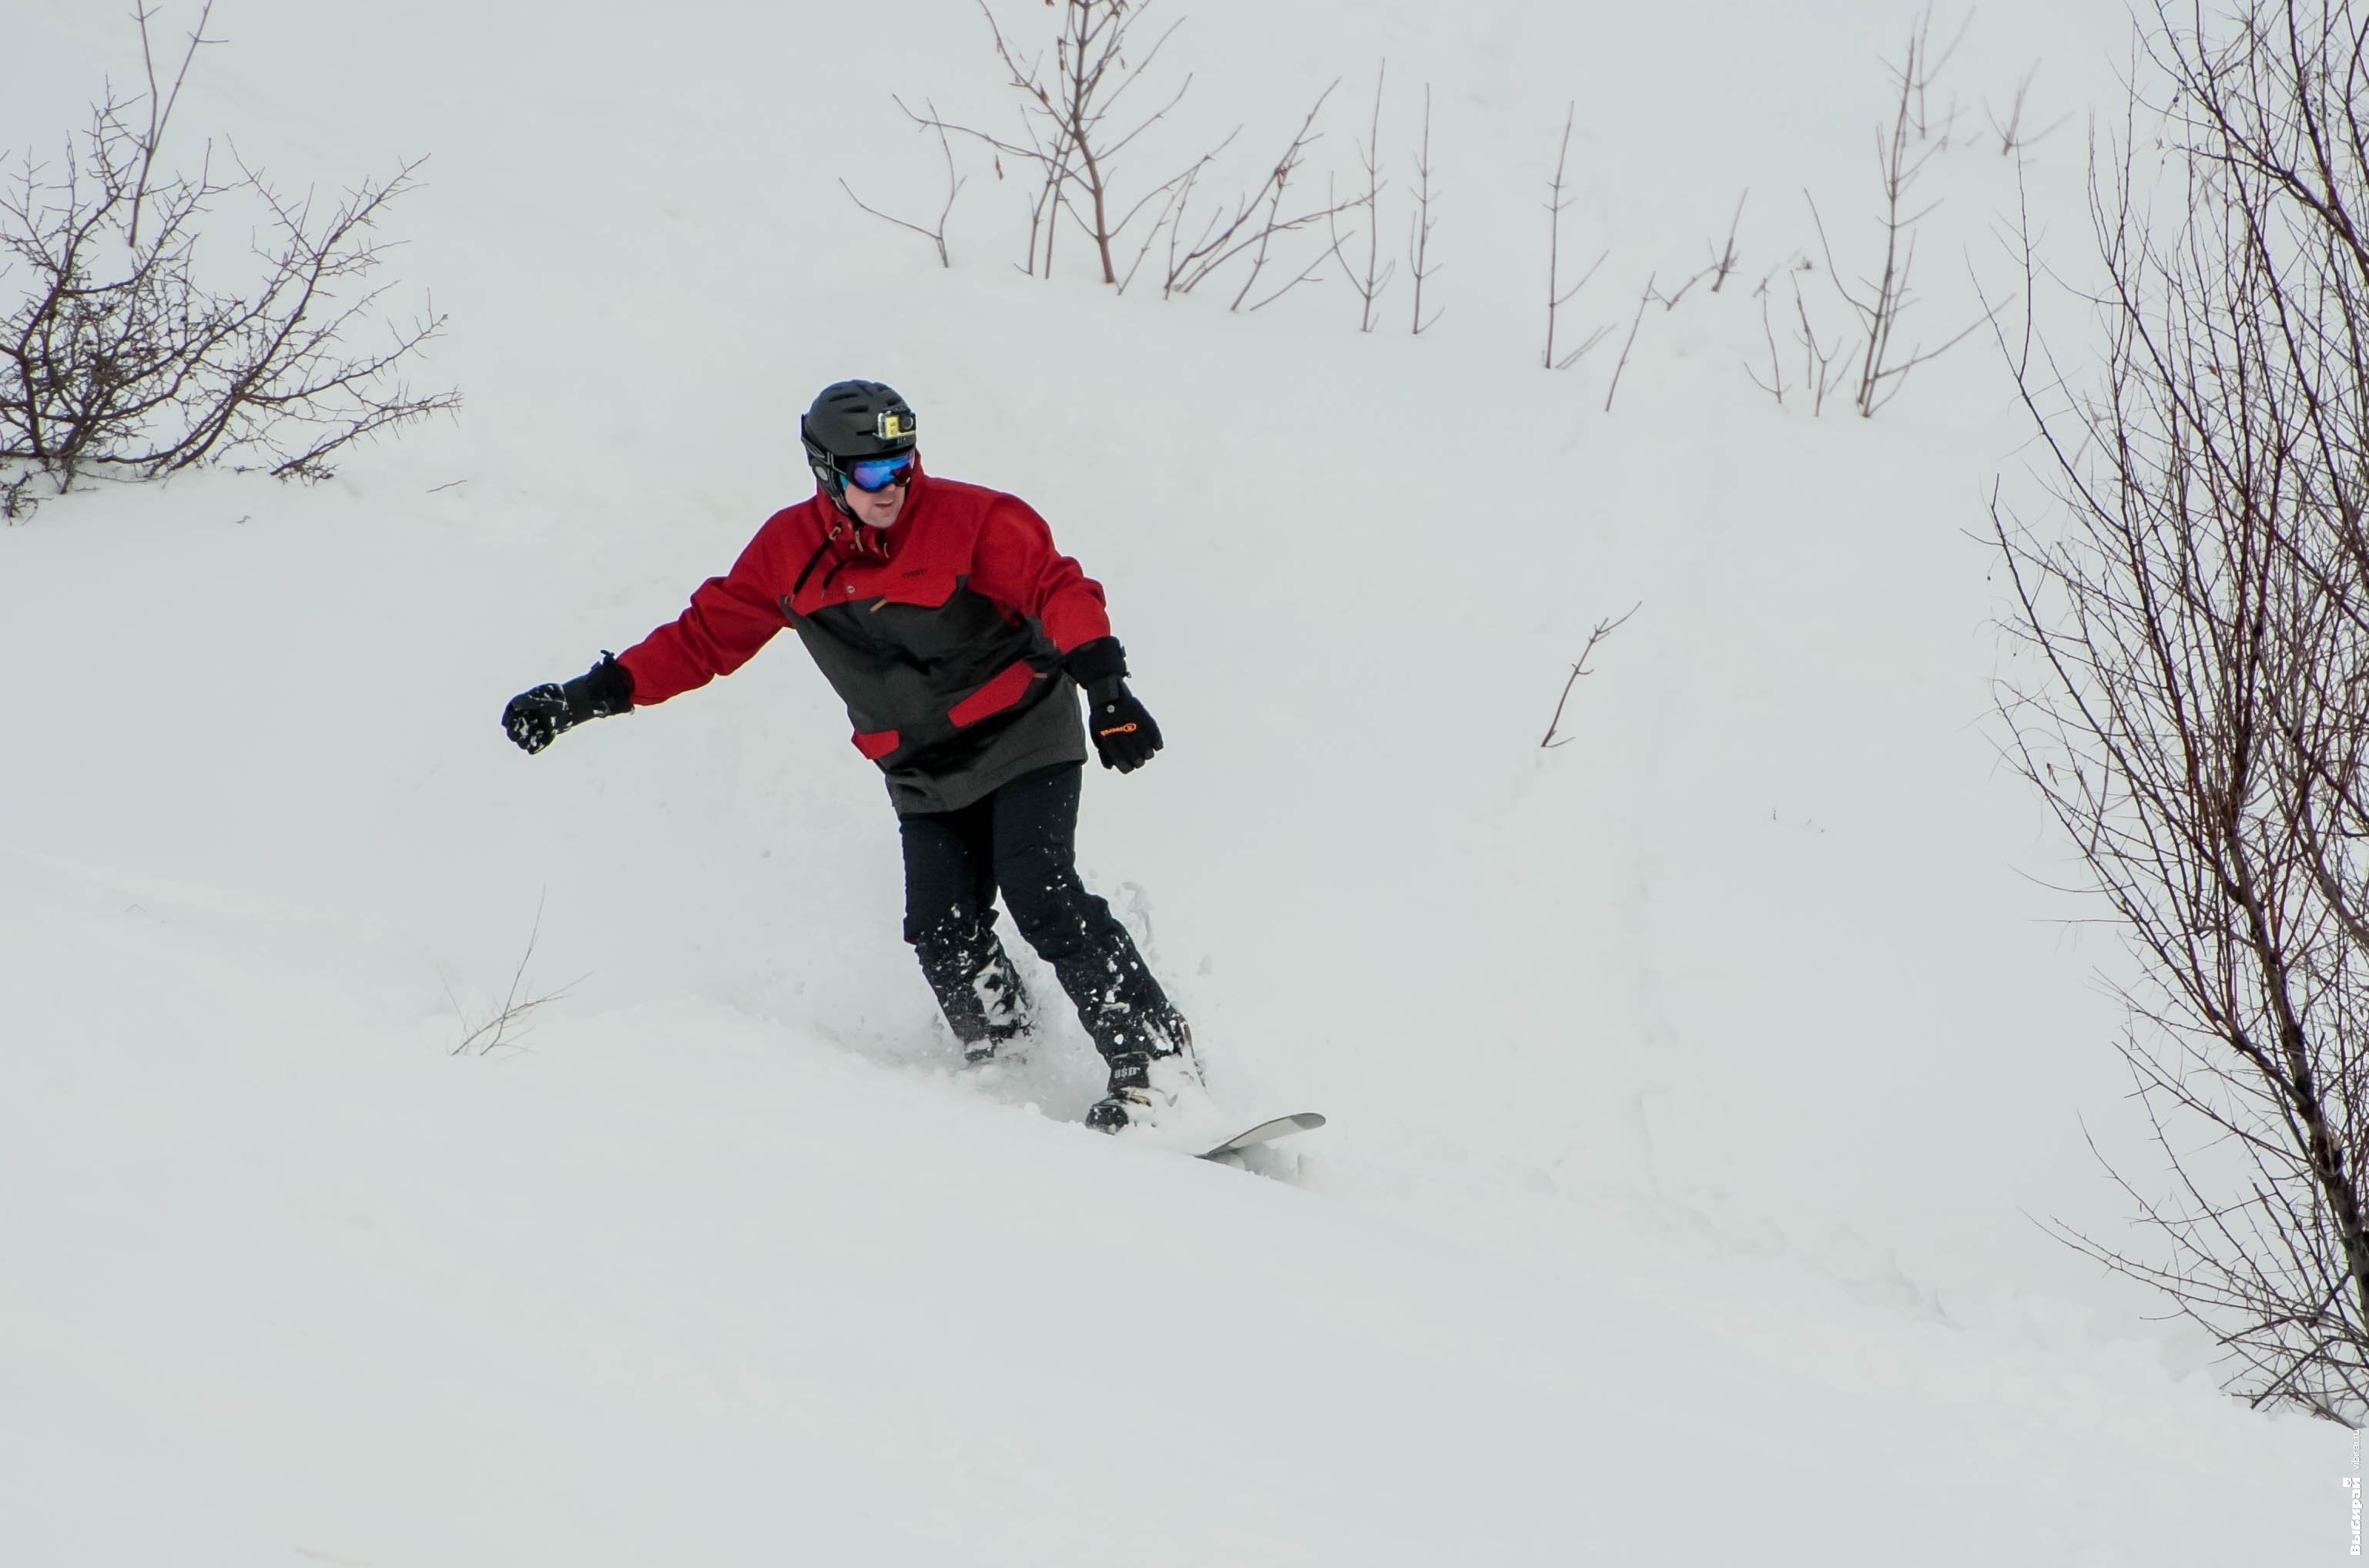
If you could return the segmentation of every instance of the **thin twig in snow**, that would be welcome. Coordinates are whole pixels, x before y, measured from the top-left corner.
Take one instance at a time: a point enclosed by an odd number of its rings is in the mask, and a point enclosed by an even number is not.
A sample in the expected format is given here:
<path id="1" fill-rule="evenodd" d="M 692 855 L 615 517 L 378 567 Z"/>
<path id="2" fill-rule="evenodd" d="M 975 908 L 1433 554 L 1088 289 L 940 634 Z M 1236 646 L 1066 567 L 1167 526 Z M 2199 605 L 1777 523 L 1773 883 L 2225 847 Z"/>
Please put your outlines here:
<path id="1" fill-rule="evenodd" d="M 503 1003 L 496 1013 L 474 1028 L 452 1048 L 452 1055 L 486 1054 L 503 1045 L 517 1046 L 511 1029 L 545 1003 L 564 998 L 584 977 L 542 995 L 523 996 L 524 979 L 534 954 L 544 905 L 544 897 L 539 897 L 536 915 L 528 944 L 510 981 Z M 446 995 L 467 1029 L 468 1017 L 445 980 Z"/>
<path id="2" fill-rule="evenodd" d="M 1569 696 L 1578 679 L 1592 672 L 1586 669 L 1586 662 L 1596 647 L 1631 618 L 1642 605 L 1641 601 L 1617 619 L 1598 622 L 1592 631 L 1578 660 L 1573 665 L 1547 730 L 1539 744 L 1541 749 L 1551 750 L 1569 743 L 1574 737 L 1555 738 Z"/>

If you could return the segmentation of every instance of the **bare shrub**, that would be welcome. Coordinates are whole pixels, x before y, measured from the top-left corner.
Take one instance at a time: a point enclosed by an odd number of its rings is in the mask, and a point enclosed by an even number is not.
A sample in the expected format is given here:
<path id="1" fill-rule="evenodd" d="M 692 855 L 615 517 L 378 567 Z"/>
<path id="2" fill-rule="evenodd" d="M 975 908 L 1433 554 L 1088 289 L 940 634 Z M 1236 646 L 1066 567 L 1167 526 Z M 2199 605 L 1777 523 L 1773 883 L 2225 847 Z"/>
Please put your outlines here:
<path id="1" fill-rule="evenodd" d="M 1162 297 L 1188 293 L 1235 261 L 1247 259 L 1248 267 L 1229 308 L 1242 310 L 1269 262 L 1276 239 L 1331 220 L 1355 204 L 1328 202 L 1322 207 L 1287 210 L 1291 184 L 1319 136 L 1313 127 L 1338 80 L 1322 91 L 1260 187 L 1238 199 L 1229 212 L 1222 205 L 1214 211 L 1189 242 L 1183 237 L 1199 177 L 1215 159 L 1207 156 L 1182 178 L 1162 220 L 1169 235 Z M 1312 277 L 1331 252 L 1319 250 L 1287 283 L 1259 299 L 1250 309 L 1259 309 Z"/>
<path id="2" fill-rule="evenodd" d="M 1826 402 L 1850 375 L 1850 367 L 1842 357 L 1851 333 L 1839 328 L 1830 344 L 1810 318 L 1810 303 L 1801 291 L 1801 274 L 1814 271 L 1815 263 L 1797 254 L 1784 263 L 1786 285 L 1793 293 L 1793 326 L 1790 336 L 1801 350 L 1801 387 L 1810 395 L 1810 417 L 1816 419 L 1826 412 Z M 1743 369 L 1757 387 L 1784 404 L 1784 369 L 1777 361 L 1777 330 L 1769 323 L 1769 306 L 1776 292 L 1770 286 L 1778 275 L 1773 269 L 1752 292 L 1760 300 L 1760 331 L 1769 349 L 1769 378 L 1766 383 L 1750 364 Z"/>
<path id="3" fill-rule="evenodd" d="M 1006 35 L 981 0 L 997 59 L 1022 101 L 1022 142 L 941 119 L 933 105 L 918 113 L 898 99 L 898 108 L 921 126 L 969 138 L 992 150 L 1000 179 L 1005 156 L 1035 170 L 1024 272 L 1050 277 L 1061 216 L 1070 217 L 1092 246 L 1104 283 L 1118 285 L 1117 247 L 1126 230 L 1153 203 L 1164 199 L 1190 171 L 1182 171 L 1125 200 L 1118 187 L 1122 154 L 1182 100 L 1191 83 L 1189 74 L 1159 107 L 1130 120 L 1114 120 L 1132 91 L 1144 82 L 1182 18 L 1129 55 L 1131 32 L 1150 8 L 1149 0 L 1061 0 L 1049 73 L 1043 53 L 1024 54 Z"/>
<path id="4" fill-rule="evenodd" d="M 564 999 L 582 979 L 547 992 L 532 993 L 527 989 L 526 977 L 535 953 L 544 902 L 539 898 L 536 914 L 524 952 L 510 979 L 501 1003 L 475 1023 L 452 992 L 449 979 L 445 980 L 445 990 L 464 1032 L 462 1039 L 451 1049 L 450 1055 L 486 1055 L 500 1047 L 519 1048 L 518 1040 L 528 1032 L 531 1015 L 547 1003 Z"/>
<path id="5" fill-rule="evenodd" d="M 1929 6 L 1912 27 L 1900 61 L 1886 63 L 1896 87 L 1891 125 L 1878 132 L 1877 144 L 1883 242 L 1881 265 L 1852 286 L 1845 284 L 1814 199 L 1805 194 L 1834 285 L 1860 320 L 1863 339 L 1852 403 L 1866 418 L 1897 396 L 1909 372 L 1964 340 L 1983 323 L 1978 319 L 1930 349 L 1913 340 L 1904 349 L 1898 336 L 1904 317 L 1916 302 L 1911 287 L 1917 226 L 1940 203 L 1917 204 L 1914 190 L 1932 158 L 1945 147 L 1957 113 L 1953 107 L 1937 122 L 1928 106 L 1936 75 L 1956 47 L 1955 40 L 1937 55 L 1930 41 L 1931 12 Z"/>
<path id="6" fill-rule="evenodd" d="M 1288 204 L 1293 184 L 1317 135 L 1313 125 L 1333 87 L 1326 87 L 1260 186 L 1227 211 L 1221 203 L 1189 240 L 1185 231 L 1201 181 L 1240 133 L 1238 126 L 1177 171 L 1152 185 L 1121 187 L 1122 155 L 1180 104 L 1192 82 L 1189 74 L 1158 106 L 1139 114 L 1120 114 L 1130 92 L 1145 82 L 1181 19 L 1141 46 L 1132 31 L 1150 10 L 1150 0 L 1060 0 L 1049 70 L 1044 53 L 1025 54 L 979 1 L 1007 85 L 1021 96 L 1022 141 L 944 118 L 931 103 L 918 112 L 898 98 L 898 107 L 916 124 L 944 135 L 962 136 L 990 150 L 998 179 L 1005 177 L 1005 159 L 1034 171 L 1028 196 L 1028 242 L 1022 270 L 1049 278 L 1065 216 L 1090 243 L 1103 281 L 1124 291 L 1166 237 L 1162 296 L 1187 293 L 1239 261 L 1242 277 L 1229 308 L 1257 310 L 1314 277 L 1329 252 L 1321 249 L 1283 285 L 1260 293 L 1261 280 L 1280 258 L 1276 242 L 1356 206 L 1356 200 L 1296 211 Z M 1149 221 L 1124 269 L 1125 239 L 1140 219 Z M 889 218 L 934 238 L 933 232 Z"/>
<path id="7" fill-rule="evenodd" d="M 2002 341 L 2045 448 L 2063 531 L 2050 537 L 1994 502 L 1996 535 L 2017 597 L 2010 631 L 2031 672 L 2001 690 L 2016 765 L 2063 826 L 2131 946 L 2136 974 L 2121 987 L 2131 1018 L 2120 1048 L 2165 1164 L 2160 1184 L 2116 1172 L 2149 1245 L 2146 1255 L 2064 1229 L 2082 1251 L 2159 1290 L 2226 1351 L 2230 1391 L 2256 1402 L 2288 1402 L 2357 1426 L 2369 1413 L 2369 72 L 2358 45 L 2369 18 L 2352 0 L 2253 0 L 2227 18 L 2157 6 L 2146 39 L 2157 88 L 2169 151 L 2131 125 L 2092 162 L 2091 209 L 2102 269 L 2103 372 L 2073 386 L 2026 315 L 2021 342 Z M 2020 235 L 2027 291 L 2038 272 L 2029 219 Z"/>
<path id="8" fill-rule="evenodd" d="M 1848 372 L 1839 358 L 1847 338 L 1839 331 L 1829 344 L 1813 322 L 1800 284 L 1802 272 L 1813 269 L 1814 264 L 1797 255 L 1781 265 L 1788 277 L 1794 309 L 1790 338 L 1802 351 L 1799 383 L 1811 395 L 1813 418 L 1822 416 L 1825 403 Z M 1745 367 L 1753 382 L 1782 406 L 1786 391 L 1783 366 L 1771 319 L 1776 291 L 1771 286 L 1777 272 L 1774 268 L 1756 288 L 1770 368 L 1766 381 L 1748 361 Z"/>
<path id="9" fill-rule="evenodd" d="M 112 472 L 141 478 L 247 457 L 281 477 L 323 478 L 332 455 L 353 441 L 459 405 L 455 393 L 414 394 L 397 372 L 442 326 L 437 315 L 386 328 L 377 348 L 348 348 L 389 287 L 372 281 L 389 246 L 376 231 L 390 204 L 415 186 L 416 160 L 383 181 L 366 181 L 333 202 L 286 193 L 230 153 L 231 175 L 217 175 L 211 145 L 194 175 L 166 174 L 159 157 L 180 89 L 203 39 L 209 3 L 189 36 L 169 89 L 160 87 L 149 42 L 150 10 L 137 11 L 148 91 L 132 99 L 108 96 L 54 167 L 26 155 L 0 193 L 0 276 L 22 291 L 0 316 L 0 462 L 45 476 L 62 492 L 86 473 Z M 202 281 L 197 258 L 202 221 L 230 201 L 250 208 L 260 221 L 246 288 L 226 291 Z M 18 474 L 6 505 L 13 516 L 29 507 Z"/>

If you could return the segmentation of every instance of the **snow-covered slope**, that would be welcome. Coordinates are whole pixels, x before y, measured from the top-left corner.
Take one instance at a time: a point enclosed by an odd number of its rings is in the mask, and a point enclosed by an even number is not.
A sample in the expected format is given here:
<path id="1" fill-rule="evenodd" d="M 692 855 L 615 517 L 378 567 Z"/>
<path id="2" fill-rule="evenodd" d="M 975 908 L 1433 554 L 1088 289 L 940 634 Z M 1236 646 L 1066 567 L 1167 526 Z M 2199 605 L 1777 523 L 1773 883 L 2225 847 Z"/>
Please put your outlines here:
<path id="1" fill-rule="evenodd" d="M 183 114 L 289 177 L 334 182 L 430 152 L 400 265 L 453 319 L 433 365 L 470 406 L 305 491 L 231 475 L 63 498 L 0 537 L 0 647 L 11 670 L 0 828 L 0 1561 L 36 1562 L 2300 1562 L 2342 1550 L 2349 1436 L 2223 1401 L 2201 1348 L 2040 1233 L 2031 1215 L 2114 1223 L 2077 1119 L 2126 1139 L 2092 967 L 2112 953 L 2066 934 L 2061 853 L 1994 760 L 1983 716 L 1996 649 L 1980 501 L 2023 439 L 1986 349 L 1961 348 L 1873 422 L 1771 403 L 1741 368 L 1761 337 L 1751 285 L 1815 242 L 1800 189 L 1863 251 L 1892 9 L 1198 5 L 1169 49 L 1196 74 L 1171 152 L 1232 126 L 1270 157 L 1323 80 L 1346 75 L 1319 161 L 1342 171 L 1373 67 L 1391 61 L 1383 139 L 1403 178 L 1420 81 L 1435 86 L 1441 325 L 1360 337 L 1337 281 L 1254 315 L 1017 275 L 1016 192 L 970 159 L 950 269 L 838 192 L 923 208 L 934 158 L 887 95 L 1001 114 L 978 17 L 947 0 L 888 11 L 418 3 L 397 11 L 225 0 Z M 1315 1105 L 1335 1118 L 1277 1182 L 1111 1144 L 1071 1126 L 1094 1082 L 1075 1034 L 1001 1078 L 961 1079 L 901 943 L 894 825 L 824 686 L 788 641 L 717 686 L 521 757 L 494 727 L 504 698 L 639 637 L 804 485 L 793 426 L 817 385 L 851 373 L 891 380 L 922 409 L 932 467 L 1025 494 L 1102 581 L 1170 749 L 1143 774 L 1090 778 L 1081 853 L 1193 1013 L 1220 1095 L 1248 1114 Z M 13 0 L 0 64 L 0 144 L 54 137 L 98 76 L 137 69 L 121 17 L 70 0 Z M 2111 101 L 2120 10 L 1985 9 L 1951 70 L 1972 120 L 2040 56 L 2053 113 Z M 1924 273 L 1934 329 L 1963 325 L 2013 166 L 1972 140 L 1942 157 Z M 1575 97 L 1574 248 L 1612 255 L 1573 311 L 1614 341 L 1560 376 L 1537 369 L 1545 174 Z M 1647 314 L 1608 415 L 1610 359 L 1648 277 L 1692 272 L 1747 186 L 1737 280 Z M 576 983 L 515 1052 L 447 1054 L 505 990 L 541 909 L 530 988 Z M 2070 127 L 2035 155 L 2033 195 L 2072 244 L 2082 151 Z M 1641 603 L 1573 695 L 1562 750 L 1536 745 L 1589 625 Z"/>

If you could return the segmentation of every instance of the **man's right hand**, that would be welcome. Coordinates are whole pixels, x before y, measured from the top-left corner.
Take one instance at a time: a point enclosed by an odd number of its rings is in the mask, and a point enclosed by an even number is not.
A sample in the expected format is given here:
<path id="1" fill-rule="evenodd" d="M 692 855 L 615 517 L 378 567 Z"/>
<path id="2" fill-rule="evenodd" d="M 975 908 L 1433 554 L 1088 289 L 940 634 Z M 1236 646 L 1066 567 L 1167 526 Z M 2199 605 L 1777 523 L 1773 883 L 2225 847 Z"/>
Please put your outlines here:
<path id="1" fill-rule="evenodd" d="M 605 651 L 601 660 L 586 674 L 564 683 L 544 683 L 512 698 L 503 710 L 503 730 L 519 748 L 532 754 L 548 747 L 559 733 L 589 719 L 631 710 L 632 680 L 628 671 Z"/>
<path id="2" fill-rule="evenodd" d="M 539 752 L 575 721 L 569 717 L 567 700 L 561 685 L 547 682 L 513 697 L 505 707 L 502 721 L 504 729 L 513 742 L 529 753 Z"/>

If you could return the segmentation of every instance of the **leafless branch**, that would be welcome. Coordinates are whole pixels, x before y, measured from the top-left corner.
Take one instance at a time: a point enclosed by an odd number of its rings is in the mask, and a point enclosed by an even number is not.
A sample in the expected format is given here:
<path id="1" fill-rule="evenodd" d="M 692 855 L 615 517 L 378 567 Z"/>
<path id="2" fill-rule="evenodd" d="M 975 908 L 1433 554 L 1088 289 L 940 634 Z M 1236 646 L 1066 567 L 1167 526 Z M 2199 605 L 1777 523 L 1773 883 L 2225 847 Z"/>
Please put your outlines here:
<path id="1" fill-rule="evenodd" d="M 1929 109 L 1929 95 L 1941 72 L 1962 45 L 1974 19 L 1971 8 L 1962 18 L 1956 31 L 1937 53 L 1930 40 L 1934 9 L 1929 1 L 1912 27 L 1909 44 L 1899 65 L 1893 67 L 1912 107 L 1910 120 L 1917 142 L 1934 143 L 1937 151 L 1947 148 L 1960 112 L 1954 97 L 1937 122 Z"/>
<path id="2" fill-rule="evenodd" d="M 843 177 L 838 180 L 842 189 L 863 212 L 932 240 L 944 269 L 951 266 L 945 234 L 946 224 L 956 200 L 967 177 L 958 177 L 952 155 L 948 129 L 937 116 L 934 103 L 927 103 L 927 117 L 915 117 L 925 128 L 934 130 L 941 143 L 946 173 L 947 191 L 939 217 L 929 228 L 874 208 L 858 198 Z"/>
<path id="3" fill-rule="evenodd" d="M 1379 258 L 1379 197 L 1388 183 L 1380 178 L 1379 132 L 1385 65 L 1378 71 L 1376 95 L 1368 140 L 1356 149 L 1366 178 L 1366 193 L 1360 198 L 1328 211 L 1327 221 L 1332 238 L 1331 253 L 1361 302 L 1360 332 L 1371 332 L 1375 324 L 1377 301 L 1395 272 L 1396 263 L 1381 264 Z M 1343 253 L 1344 239 L 1334 220 L 1337 212 L 1351 212 L 1363 207 L 1367 254 L 1361 271 Z M 1357 236 L 1354 229 L 1349 236 L 1352 241 Z"/>
<path id="4" fill-rule="evenodd" d="M 1411 219 L 1409 258 L 1413 297 L 1411 317 L 1411 335 L 1418 337 L 1438 319 L 1437 311 L 1426 321 L 1423 308 L 1424 286 L 1441 268 L 1429 260 L 1429 246 L 1433 229 L 1430 146 L 1431 109 L 1431 86 L 1426 83 L 1422 132 L 1414 165 L 1416 178 L 1416 205 Z"/>
<path id="5" fill-rule="evenodd" d="M 1824 405 L 1830 394 L 1840 386 L 1848 371 L 1839 357 L 1847 340 L 1844 333 L 1838 332 L 1831 345 L 1825 343 L 1812 322 L 1800 284 L 1801 271 L 1810 264 L 1804 262 L 1791 271 L 1790 279 L 1796 313 L 1795 338 L 1803 351 L 1802 380 L 1813 395 L 1813 417 L 1822 417 Z"/>
<path id="6" fill-rule="evenodd" d="M 1280 215 L 1288 182 L 1304 157 L 1306 150 L 1317 138 L 1312 127 L 1324 103 L 1338 83 L 1337 78 L 1320 94 L 1287 153 L 1269 176 L 1265 214 L 1249 253 L 1252 264 L 1230 307 L 1238 311 L 1254 288 L 1268 259 L 1271 246 L 1276 235 L 1291 233 L 1322 216 L 1329 221 L 1336 209 L 1331 202 L 1322 212 L 1312 211 L 1298 218 L 1287 220 Z M 1276 296 L 1310 276 L 1322 260 L 1321 257 Z"/>
<path id="7" fill-rule="evenodd" d="M 1748 187 L 1739 197 L 1724 243 L 1715 253 L 1711 269 L 1712 280 L 1710 292 L 1714 294 L 1719 292 L 1737 264 L 1736 237 L 1740 218 L 1749 193 Z"/>
<path id="8" fill-rule="evenodd" d="M 1781 408 L 1784 401 L 1785 383 L 1770 316 L 1769 296 L 1765 285 L 1757 292 L 1770 366 L 1770 378 L 1763 382 L 1749 361 L 1745 362 L 1745 368 L 1756 385 L 1769 393 Z"/>
<path id="9" fill-rule="evenodd" d="M 1592 630 L 1581 655 L 1572 667 L 1547 730 L 1539 744 L 1541 750 L 1553 750 L 1568 743 L 1576 737 L 1556 738 L 1568 699 L 1578 679 L 1592 672 L 1586 669 L 1587 661 L 1596 646 L 1619 628 L 1642 608 L 1641 601 L 1617 619 L 1600 620 Z"/>
<path id="10" fill-rule="evenodd" d="M 1579 349 L 1558 359 L 1555 349 L 1559 310 L 1583 289 L 1608 254 L 1608 247 L 1567 291 L 1560 285 L 1560 235 L 1562 215 L 1576 200 L 1564 196 L 1568 150 L 1575 112 L 1575 103 L 1567 107 L 1566 122 L 1562 132 L 1555 173 L 1550 186 L 1550 200 L 1545 206 L 1550 214 L 1550 269 L 1548 280 L 1546 338 L 1540 363 L 1551 371 L 1568 368 L 1603 336 L 1600 331 Z"/>
<path id="11" fill-rule="evenodd" d="M 1646 306 L 1656 298 L 1653 277 L 1649 276 L 1648 281 L 1641 293 L 1630 330 L 1608 385 L 1603 410 L 1608 413 L 1612 406 L 1620 375 L 1627 362 L 1642 323 Z"/>
<path id="12" fill-rule="evenodd" d="M 2000 138 L 2000 155 L 2008 156 L 2037 144 L 2070 120 L 2071 113 L 2061 116 L 2042 131 L 2031 133 L 2022 129 L 2028 95 L 2041 67 L 2036 61 L 2018 85 L 2008 115 L 2003 122 L 1986 102 L 1985 113 L 1994 132 Z"/>
<path id="13" fill-rule="evenodd" d="M 127 247 L 137 252 L 143 207 L 154 170 L 154 162 L 197 51 L 201 45 L 222 41 L 202 37 L 214 0 L 204 0 L 197 24 L 192 29 L 169 90 L 160 96 L 148 24 L 156 13 L 143 6 L 135 9 L 134 17 L 139 32 L 147 92 L 143 97 L 148 109 L 148 124 L 138 141 L 140 163 L 132 195 L 126 234 Z"/>
<path id="14" fill-rule="evenodd" d="M 1551 366 L 1557 371 L 1567 369 L 1584 357 L 1608 336 L 1611 329 L 1610 326 L 1598 326 L 1576 347 L 1567 351 Z M 1550 308 L 1549 339 L 1551 345 L 1555 327 L 1553 316 L 1555 308 L 1575 295 L 1593 277 L 1608 257 L 1608 247 L 1595 259 L 1574 286 Z"/>

